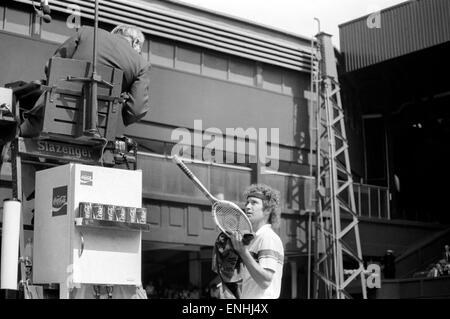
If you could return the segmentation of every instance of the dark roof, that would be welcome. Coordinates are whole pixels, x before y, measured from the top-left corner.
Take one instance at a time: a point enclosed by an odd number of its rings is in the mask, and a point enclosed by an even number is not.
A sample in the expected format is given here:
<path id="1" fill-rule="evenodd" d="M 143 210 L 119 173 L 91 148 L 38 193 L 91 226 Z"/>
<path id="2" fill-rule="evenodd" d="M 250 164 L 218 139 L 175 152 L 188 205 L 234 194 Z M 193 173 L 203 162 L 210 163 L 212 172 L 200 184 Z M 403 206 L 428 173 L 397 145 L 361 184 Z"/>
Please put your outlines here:
<path id="1" fill-rule="evenodd" d="M 416 0 L 406 2 L 383 10 L 377 14 L 368 15 L 340 25 L 340 50 L 345 57 L 346 71 L 348 72 L 363 68 L 380 62 L 388 60 L 450 41 L 450 0 Z"/>

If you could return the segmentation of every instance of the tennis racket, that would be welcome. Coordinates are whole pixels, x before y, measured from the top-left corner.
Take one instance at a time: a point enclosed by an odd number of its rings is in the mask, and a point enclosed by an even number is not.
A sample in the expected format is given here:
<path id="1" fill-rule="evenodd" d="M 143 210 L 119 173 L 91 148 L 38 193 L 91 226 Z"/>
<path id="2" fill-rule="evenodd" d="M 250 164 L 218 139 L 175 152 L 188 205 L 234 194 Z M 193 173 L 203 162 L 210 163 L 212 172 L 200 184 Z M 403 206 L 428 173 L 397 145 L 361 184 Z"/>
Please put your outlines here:
<path id="1" fill-rule="evenodd" d="M 243 242 L 246 244 L 250 242 L 254 235 L 251 223 L 246 214 L 233 202 L 224 200 L 220 200 L 214 197 L 183 162 L 177 155 L 173 155 L 173 160 L 178 166 L 197 187 L 212 203 L 212 213 L 215 223 L 222 232 L 228 235 L 233 232 L 238 231 L 243 237 Z"/>

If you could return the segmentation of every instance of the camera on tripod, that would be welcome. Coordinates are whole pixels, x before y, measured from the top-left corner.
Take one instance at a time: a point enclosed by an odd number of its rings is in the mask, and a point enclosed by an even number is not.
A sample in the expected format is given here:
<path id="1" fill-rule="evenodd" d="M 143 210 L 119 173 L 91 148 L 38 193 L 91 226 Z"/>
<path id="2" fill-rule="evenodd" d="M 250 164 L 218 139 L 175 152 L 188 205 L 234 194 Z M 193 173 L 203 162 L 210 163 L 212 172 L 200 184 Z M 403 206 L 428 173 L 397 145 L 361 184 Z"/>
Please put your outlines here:
<path id="1" fill-rule="evenodd" d="M 137 143 L 131 138 L 124 136 L 116 137 L 112 147 L 109 147 L 112 151 L 115 164 L 119 165 L 123 164 L 127 164 L 133 163 L 136 169 L 137 159 Z"/>
<path id="2" fill-rule="evenodd" d="M 40 6 L 36 6 L 33 0 L 33 5 L 35 12 L 39 18 L 40 17 L 44 19 L 42 20 L 46 23 L 50 23 L 52 20 L 50 13 L 51 15 L 51 10 L 47 0 L 41 0 L 39 5 Z"/>

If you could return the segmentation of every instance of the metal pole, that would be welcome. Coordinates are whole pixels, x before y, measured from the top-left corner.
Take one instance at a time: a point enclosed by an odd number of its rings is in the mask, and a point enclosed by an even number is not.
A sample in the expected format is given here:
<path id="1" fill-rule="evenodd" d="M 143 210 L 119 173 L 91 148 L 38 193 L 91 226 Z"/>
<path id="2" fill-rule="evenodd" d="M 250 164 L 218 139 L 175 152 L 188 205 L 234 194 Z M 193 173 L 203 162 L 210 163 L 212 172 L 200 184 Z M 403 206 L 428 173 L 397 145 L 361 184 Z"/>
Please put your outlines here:
<path id="1" fill-rule="evenodd" d="M 292 299 L 296 299 L 297 297 L 297 263 L 296 261 L 292 261 L 290 262 L 291 274 L 291 297 Z"/>
<path id="2" fill-rule="evenodd" d="M 98 24 L 98 8 L 99 0 L 95 0 L 95 9 L 94 28 L 94 34 L 93 53 L 93 75 L 96 75 L 97 63 L 97 44 Z"/>
<path id="3" fill-rule="evenodd" d="M 22 185 L 22 166 L 21 156 L 19 152 L 19 139 L 17 135 L 16 137 L 11 143 L 11 158 L 12 180 L 12 197 L 18 199 L 21 203 L 23 198 L 22 193 L 23 190 Z M 19 246 L 19 258 L 24 254 L 25 241 L 24 232 L 23 222 L 24 224 L 23 213 L 23 207 L 21 204 L 20 219 Z M 25 264 L 24 262 L 20 262 L 20 282 L 27 280 L 26 275 Z"/>
<path id="4" fill-rule="evenodd" d="M 95 0 L 95 7 L 94 28 L 94 32 L 93 55 L 93 68 L 91 82 L 91 107 L 87 123 L 87 129 L 88 129 L 86 133 L 89 135 L 96 135 L 97 133 L 98 110 L 97 95 L 97 80 L 99 80 L 97 74 L 97 44 L 98 22 L 98 12 L 99 0 Z"/>
<path id="5" fill-rule="evenodd" d="M 308 221 L 308 259 L 307 261 L 308 265 L 307 288 L 308 286 L 307 293 L 307 299 L 311 299 L 311 277 L 312 271 L 311 272 L 312 259 L 312 255 L 311 257 L 312 251 L 311 247 L 312 235 L 312 214 L 313 213 L 309 212 Z M 313 176 L 313 160 L 312 162 L 313 154 L 313 146 L 312 144 L 314 116 L 315 109 L 314 108 L 314 102 L 310 101 L 309 107 L 310 121 L 309 125 L 310 125 L 310 176 Z M 311 66 L 310 91 L 314 93 L 314 36 L 311 39 L 311 55 L 310 64 Z"/>
<path id="6" fill-rule="evenodd" d="M 316 121 L 315 125 L 316 133 L 316 187 L 315 194 L 316 202 L 315 209 L 316 217 L 320 210 L 319 206 L 320 196 L 319 192 L 320 182 L 320 124 L 320 110 L 318 89 L 318 77 L 314 68 L 315 44 L 316 40 L 314 36 L 311 39 L 311 60 L 310 58 L 311 68 L 310 89 L 312 93 L 316 92 L 316 100 L 310 102 L 310 118 L 311 116 L 310 126 Z M 309 226 L 308 235 L 308 267 L 307 288 L 308 286 L 307 294 L 307 298 L 311 300 L 311 288 L 315 289 L 315 287 L 311 287 L 312 265 L 312 241 L 314 236 L 312 234 L 313 227 L 312 226 L 313 221 L 311 212 L 310 211 L 308 220 Z M 310 142 L 310 175 L 313 176 L 312 165 L 313 146 Z M 314 21 L 317 21 L 319 32 L 320 32 L 320 20 L 314 17 Z M 313 130 L 310 128 L 311 136 L 310 140 L 312 143 Z M 318 242 L 318 238 L 316 237 L 316 243 Z M 315 222 L 317 223 L 317 219 L 315 218 Z M 318 227 L 316 223 L 314 227 Z M 315 261 L 317 263 L 317 257 Z"/>

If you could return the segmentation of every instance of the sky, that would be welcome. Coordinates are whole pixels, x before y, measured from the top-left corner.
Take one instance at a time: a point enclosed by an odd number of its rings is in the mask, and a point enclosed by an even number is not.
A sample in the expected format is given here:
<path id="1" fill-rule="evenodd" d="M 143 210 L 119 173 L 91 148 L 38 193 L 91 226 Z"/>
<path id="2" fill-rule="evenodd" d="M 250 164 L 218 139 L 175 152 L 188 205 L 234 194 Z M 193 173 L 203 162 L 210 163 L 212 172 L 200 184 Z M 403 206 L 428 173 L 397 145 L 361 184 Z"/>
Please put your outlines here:
<path id="1" fill-rule="evenodd" d="M 407 1 L 408 0 L 177 0 L 179 1 L 234 16 L 307 37 L 311 37 L 318 33 L 318 23 L 313 19 L 317 17 L 320 21 L 320 30 L 329 33 L 333 35 L 333 44 L 339 48 L 339 32 L 338 25 L 366 15 L 372 14 L 385 8 Z"/>

